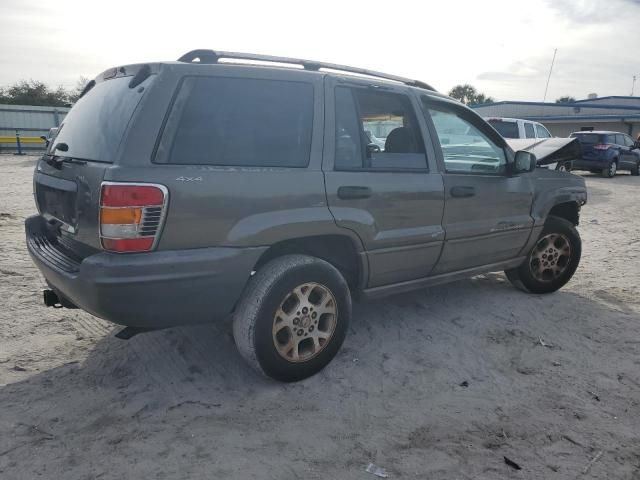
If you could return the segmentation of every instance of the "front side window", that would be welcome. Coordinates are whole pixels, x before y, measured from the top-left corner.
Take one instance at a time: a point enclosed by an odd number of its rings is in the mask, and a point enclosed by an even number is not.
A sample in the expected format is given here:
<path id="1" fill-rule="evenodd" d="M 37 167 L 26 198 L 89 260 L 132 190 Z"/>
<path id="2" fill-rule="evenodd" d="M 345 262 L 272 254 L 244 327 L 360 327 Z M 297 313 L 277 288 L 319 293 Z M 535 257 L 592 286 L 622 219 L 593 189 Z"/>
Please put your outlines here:
<path id="1" fill-rule="evenodd" d="M 285 167 L 304 167 L 309 163 L 313 110 L 313 85 L 299 82 L 223 77 L 187 77 L 183 82 L 176 97 L 159 146 L 156 161 L 163 163 L 182 164 L 200 164 L 230 166 Z"/>
<path id="2" fill-rule="evenodd" d="M 625 135 L 623 136 L 624 144 L 624 145 L 628 147 L 632 147 L 636 144 L 635 143 L 629 136 Z"/>
<path id="3" fill-rule="evenodd" d="M 336 113 L 335 169 L 370 169 L 377 170 L 410 169 L 427 169 L 427 164 L 424 146 L 411 102 L 407 96 L 400 94 L 375 91 L 360 88 L 339 87 L 335 88 Z"/>
<path id="4" fill-rule="evenodd" d="M 535 136 L 533 124 L 529 123 L 525 123 L 524 125 L 525 131 L 525 137 L 528 138 L 536 138 Z"/>
<path id="5" fill-rule="evenodd" d="M 446 171 L 452 173 L 478 173 L 501 174 L 505 171 L 506 159 L 504 150 L 469 121 L 462 117 L 456 112 L 445 107 L 436 107 L 425 105 L 434 125 L 442 151 Z"/>
<path id="6" fill-rule="evenodd" d="M 538 124 L 536 126 L 537 137 L 540 138 L 551 138 L 551 136 L 547 129 L 543 126 Z"/>

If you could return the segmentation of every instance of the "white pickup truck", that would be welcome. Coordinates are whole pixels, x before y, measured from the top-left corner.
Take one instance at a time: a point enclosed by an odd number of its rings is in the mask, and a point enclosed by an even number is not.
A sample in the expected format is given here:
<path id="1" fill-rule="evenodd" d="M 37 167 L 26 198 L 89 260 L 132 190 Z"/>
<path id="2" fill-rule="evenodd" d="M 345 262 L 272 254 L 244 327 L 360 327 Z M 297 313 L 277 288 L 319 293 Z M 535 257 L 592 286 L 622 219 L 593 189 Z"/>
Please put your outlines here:
<path id="1" fill-rule="evenodd" d="M 500 117 L 485 117 L 485 120 L 497 130 L 500 135 L 507 139 L 525 139 L 548 138 L 552 137 L 551 133 L 540 123 L 528 120 Z"/>

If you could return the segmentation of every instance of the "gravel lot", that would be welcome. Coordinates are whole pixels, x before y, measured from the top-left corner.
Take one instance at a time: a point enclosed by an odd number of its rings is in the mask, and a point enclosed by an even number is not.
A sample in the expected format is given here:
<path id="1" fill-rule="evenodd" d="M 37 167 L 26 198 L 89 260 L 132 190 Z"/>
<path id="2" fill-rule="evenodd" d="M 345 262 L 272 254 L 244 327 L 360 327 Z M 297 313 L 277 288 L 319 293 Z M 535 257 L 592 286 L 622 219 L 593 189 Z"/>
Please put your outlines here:
<path id="1" fill-rule="evenodd" d="M 140 335 L 127 342 L 113 338 L 116 327 L 80 311 L 44 308 L 41 303 L 42 279 L 26 253 L 23 236 L 23 218 L 35 211 L 31 193 L 32 157 L 0 156 L 0 479 L 120 479 L 188 478 L 193 479 L 376 479 L 364 469 L 371 462 L 386 469 L 390 478 L 449 479 L 505 479 L 640 478 L 640 178 L 622 175 L 612 180 L 586 174 L 590 198 L 582 213 L 583 260 L 573 280 L 560 292 L 546 296 L 529 296 L 513 289 L 500 272 L 355 307 L 351 331 L 339 356 L 321 374 L 297 384 L 285 385 L 268 381 L 249 371 L 235 350 L 229 324 L 182 328 Z M 523 468 L 519 471 L 505 464 L 505 455 Z"/>

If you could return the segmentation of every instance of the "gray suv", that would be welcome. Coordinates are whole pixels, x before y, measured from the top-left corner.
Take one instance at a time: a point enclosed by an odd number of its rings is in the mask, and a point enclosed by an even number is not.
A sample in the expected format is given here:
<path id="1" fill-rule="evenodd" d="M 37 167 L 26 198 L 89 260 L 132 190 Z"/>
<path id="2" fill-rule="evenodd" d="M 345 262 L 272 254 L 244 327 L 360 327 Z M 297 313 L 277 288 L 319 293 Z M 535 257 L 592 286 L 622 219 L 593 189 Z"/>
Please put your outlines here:
<path id="1" fill-rule="evenodd" d="M 118 336 L 125 338 L 146 330 L 220 320 L 232 315 L 234 336 L 241 354 L 256 370 L 281 381 L 296 381 L 318 372 L 336 355 L 348 331 L 352 298 L 371 298 L 447 282 L 486 272 L 504 270 L 512 283 L 530 293 L 548 293 L 559 289 L 572 277 L 580 261 L 579 212 L 587 197 L 584 180 L 572 174 L 537 168 L 533 154 L 512 151 L 502 137 L 476 113 L 421 82 L 352 67 L 285 58 L 197 49 L 172 62 L 120 66 L 106 71 L 90 82 L 34 171 L 34 191 L 39 214 L 26 219 L 27 248 L 49 285 L 43 298 L 48 306 L 78 308 L 126 327 Z"/>

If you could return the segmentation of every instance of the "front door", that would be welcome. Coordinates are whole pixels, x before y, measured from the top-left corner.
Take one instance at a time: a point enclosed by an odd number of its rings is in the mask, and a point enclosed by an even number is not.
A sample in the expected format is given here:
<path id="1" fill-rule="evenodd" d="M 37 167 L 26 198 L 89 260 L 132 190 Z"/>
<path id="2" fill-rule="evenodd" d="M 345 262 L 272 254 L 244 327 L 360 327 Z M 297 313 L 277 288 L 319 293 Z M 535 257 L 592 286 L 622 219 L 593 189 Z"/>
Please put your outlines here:
<path id="1" fill-rule="evenodd" d="M 533 225 L 531 210 L 533 195 L 533 184 L 529 173 L 516 176 L 507 175 L 507 152 L 505 142 L 481 119 L 467 109 L 446 100 L 435 100 L 423 95 L 422 104 L 424 113 L 434 137 L 440 142 L 436 147 L 443 174 L 445 194 L 445 208 L 443 222 L 446 236 L 442 256 L 433 273 L 445 273 L 473 267 L 492 264 L 518 257 L 529 238 Z"/>
<path id="2" fill-rule="evenodd" d="M 438 173 L 433 146 L 420 135 L 427 123 L 416 112 L 416 100 L 408 94 L 408 88 L 358 79 L 351 80 L 327 78 L 325 82 L 326 100 L 325 143 L 323 167 L 329 208 L 339 226 L 352 230 L 359 236 L 365 248 L 369 266 L 369 278 L 364 281 L 366 287 L 375 287 L 425 277 L 431 272 L 440 255 L 444 238 L 444 232 L 441 223 L 444 205 L 442 176 Z"/>

